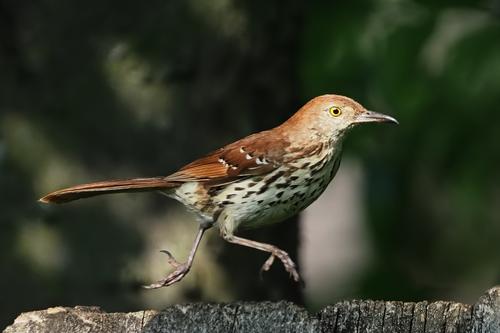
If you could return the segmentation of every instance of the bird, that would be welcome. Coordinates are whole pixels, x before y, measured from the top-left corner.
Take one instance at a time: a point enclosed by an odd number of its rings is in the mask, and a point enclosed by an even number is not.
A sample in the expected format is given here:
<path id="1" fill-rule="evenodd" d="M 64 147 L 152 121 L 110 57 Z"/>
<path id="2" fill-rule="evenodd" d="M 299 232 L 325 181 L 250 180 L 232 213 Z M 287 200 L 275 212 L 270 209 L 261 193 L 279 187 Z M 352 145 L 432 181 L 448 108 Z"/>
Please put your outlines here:
<path id="1" fill-rule="evenodd" d="M 318 198 L 334 177 L 341 161 L 342 143 L 347 133 L 359 124 L 375 122 L 399 123 L 393 117 L 367 109 L 353 99 L 342 95 L 326 94 L 311 99 L 286 121 L 276 127 L 250 135 L 227 145 L 191 162 L 168 176 L 111 180 L 89 183 L 62 189 L 48 194 L 38 200 L 44 203 L 63 203 L 83 198 L 112 193 L 157 191 L 180 202 L 196 215 L 199 222 L 198 229 L 187 260 L 181 263 L 167 250 L 160 251 L 167 255 L 171 270 L 166 277 L 143 287 L 153 289 L 169 286 L 182 280 L 190 271 L 199 245 L 206 230 L 216 226 L 223 239 L 231 243 L 267 252 L 269 256 L 260 271 L 268 271 L 276 259 L 281 261 L 285 269 L 296 282 L 302 282 L 295 263 L 286 251 L 273 245 L 236 236 L 237 230 L 262 227 L 283 221 L 303 210 Z"/>

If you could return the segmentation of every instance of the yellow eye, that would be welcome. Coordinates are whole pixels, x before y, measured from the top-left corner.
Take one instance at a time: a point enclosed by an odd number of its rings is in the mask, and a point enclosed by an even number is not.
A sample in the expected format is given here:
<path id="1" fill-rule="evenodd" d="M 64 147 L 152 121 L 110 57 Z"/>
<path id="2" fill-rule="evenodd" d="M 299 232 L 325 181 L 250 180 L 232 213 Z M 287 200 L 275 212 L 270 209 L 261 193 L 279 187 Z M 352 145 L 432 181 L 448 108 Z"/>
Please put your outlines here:
<path id="1" fill-rule="evenodd" d="M 340 108 L 336 107 L 330 107 L 329 110 L 330 115 L 334 117 L 337 117 L 341 115 L 341 113 L 342 113 Z"/>

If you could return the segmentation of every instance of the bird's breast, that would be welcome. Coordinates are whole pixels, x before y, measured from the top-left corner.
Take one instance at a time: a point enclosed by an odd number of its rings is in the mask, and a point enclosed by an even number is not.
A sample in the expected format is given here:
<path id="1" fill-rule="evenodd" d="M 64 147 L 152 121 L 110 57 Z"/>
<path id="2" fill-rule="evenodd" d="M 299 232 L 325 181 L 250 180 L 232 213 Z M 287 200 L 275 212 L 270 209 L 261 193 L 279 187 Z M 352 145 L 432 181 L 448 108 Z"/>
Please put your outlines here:
<path id="1" fill-rule="evenodd" d="M 333 152 L 329 155 L 317 156 L 317 158 L 303 158 L 279 167 L 265 176 L 252 177 L 229 185 L 212 199 L 231 217 L 232 226 L 227 229 L 234 229 L 239 227 L 252 228 L 279 222 L 296 214 L 308 206 L 320 196 L 326 188 L 338 169 L 341 154 Z"/>
<path id="2" fill-rule="evenodd" d="M 322 152 L 287 161 L 272 171 L 263 175 L 251 176 L 227 183 L 209 187 L 200 182 L 187 182 L 174 190 L 176 191 L 166 194 L 181 202 L 205 221 L 209 221 L 223 211 L 226 219 L 219 221 L 228 232 L 233 232 L 240 227 L 247 228 L 254 228 L 282 221 L 296 214 L 311 204 L 322 194 L 336 173 L 340 162 L 340 150 L 326 150 Z"/>

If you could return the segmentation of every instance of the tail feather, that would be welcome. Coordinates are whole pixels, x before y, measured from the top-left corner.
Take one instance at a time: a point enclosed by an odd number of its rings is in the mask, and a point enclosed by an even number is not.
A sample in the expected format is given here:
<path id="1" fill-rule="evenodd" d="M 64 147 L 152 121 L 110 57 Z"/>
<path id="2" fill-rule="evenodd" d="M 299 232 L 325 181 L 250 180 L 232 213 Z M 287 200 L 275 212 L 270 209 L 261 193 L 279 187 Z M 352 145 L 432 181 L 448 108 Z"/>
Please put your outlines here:
<path id="1" fill-rule="evenodd" d="M 176 186 L 175 182 L 168 181 L 163 177 L 157 177 L 153 178 L 140 178 L 120 180 L 103 181 L 79 185 L 63 189 L 50 193 L 38 200 L 41 202 L 48 203 L 62 203 L 84 198 L 111 193 L 132 192 L 151 191 L 171 188 Z"/>

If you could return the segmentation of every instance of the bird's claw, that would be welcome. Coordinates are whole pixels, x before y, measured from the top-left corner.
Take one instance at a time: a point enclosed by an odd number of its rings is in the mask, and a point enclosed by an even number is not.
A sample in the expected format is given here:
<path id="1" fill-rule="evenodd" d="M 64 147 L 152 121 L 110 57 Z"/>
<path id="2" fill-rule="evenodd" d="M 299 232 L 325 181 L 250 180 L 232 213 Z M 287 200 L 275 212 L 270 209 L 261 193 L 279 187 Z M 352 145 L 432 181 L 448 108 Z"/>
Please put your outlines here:
<path id="1" fill-rule="evenodd" d="M 275 257 L 272 253 L 267 260 L 264 263 L 261 268 L 259 272 L 259 276 L 262 281 L 263 279 L 263 272 L 269 271 L 269 270 L 272 265 L 274 261 Z"/>
<path id="2" fill-rule="evenodd" d="M 278 249 L 270 255 L 268 259 L 264 263 L 260 271 L 262 277 L 262 273 L 269 270 L 274 262 L 275 258 L 278 257 L 283 264 L 286 270 L 294 280 L 295 282 L 299 282 L 303 287 L 305 285 L 299 274 L 296 269 L 296 265 L 286 252 L 282 250 Z"/>
<path id="3" fill-rule="evenodd" d="M 190 266 L 186 263 L 182 263 L 182 264 L 179 263 L 174 271 L 170 273 L 167 277 L 149 285 L 142 286 L 144 287 L 142 288 L 149 289 L 155 289 L 172 285 L 173 284 L 180 281 L 189 271 L 190 270 Z"/>
<path id="4" fill-rule="evenodd" d="M 169 251 L 165 250 L 161 250 L 160 252 L 166 254 L 168 258 L 167 261 L 175 270 L 169 274 L 163 279 L 151 284 L 143 286 L 143 288 L 148 289 L 155 289 L 163 287 L 169 286 L 179 281 L 188 273 L 190 269 L 190 265 L 187 263 L 181 263 L 175 259 L 175 258 Z"/>
<path id="5" fill-rule="evenodd" d="M 172 254 L 167 250 L 160 250 L 160 252 L 166 254 L 168 258 L 167 261 L 171 266 L 175 268 L 176 268 L 183 264 L 179 262 L 178 262 Z"/>
<path id="6" fill-rule="evenodd" d="M 269 270 L 274 262 L 275 257 L 274 254 L 271 254 L 267 260 L 264 263 L 261 268 L 261 273 Z"/>

